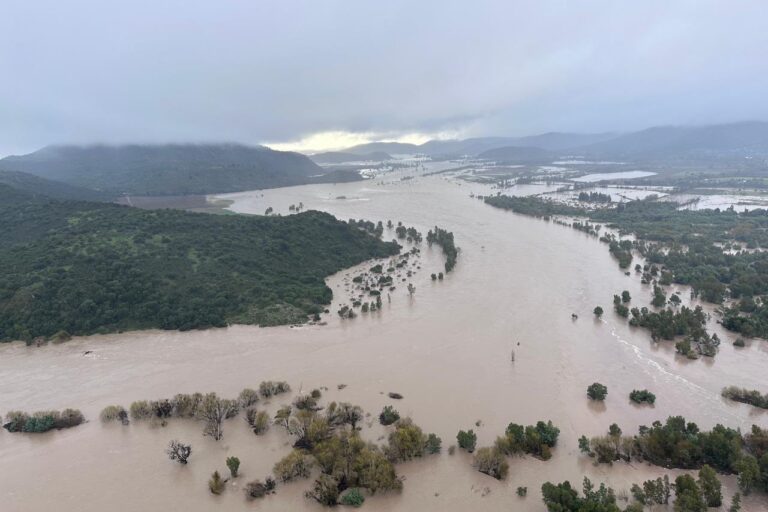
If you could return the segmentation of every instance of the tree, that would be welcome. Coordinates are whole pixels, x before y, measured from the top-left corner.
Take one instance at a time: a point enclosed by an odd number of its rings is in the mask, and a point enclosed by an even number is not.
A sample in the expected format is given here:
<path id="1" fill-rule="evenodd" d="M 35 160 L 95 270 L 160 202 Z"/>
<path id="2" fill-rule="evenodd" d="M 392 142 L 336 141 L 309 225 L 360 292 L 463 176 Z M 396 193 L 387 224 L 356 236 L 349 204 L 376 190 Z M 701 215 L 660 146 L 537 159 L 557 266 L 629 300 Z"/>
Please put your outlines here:
<path id="1" fill-rule="evenodd" d="M 234 456 L 231 456 L 226 459 L 226 464 L 230 471 L 232 478 L 236 478 L 238 476 L 238 472 L 240 464 L 240 459 Z"/>
<path id="2" fill-rule="evenodd" d="M 208 483 L 209 489 L 212 494 L 218 495 L 222 493 L 225 489 L 225 481 L 221 477 L 218 471 L 214 471 L 211 478 Z"/>
<path id="3" fill-rule="evenodd" d="M 441 452 L 441 438 L 433 433 L 428 434 L 425 446 L 425 451 L 429 454 L 435 454 Z"/>
<path id="4" fill-rule="evenodd" d="M 389 443 L 386 451 L 388 456 L 391 460 L 396 462 L 409 460 L 413 458 L 421 457 L 424 453 L 427 441 L 427 436 L 425 436 L 421 428 L 414 424 L 410 418 L 405 418 L 398 420 L 395 424 L 395 430 L 390 433 L 388 441 Z"/>
<path id="5" fill-rule="evenodd" d="M 738 485 L 743 494 L 749 494 L 751 491 L 760 480 L 760 468 L 757 459 L 751 455 L 745 455 L 735 464 L 735 468 L 738 474 Z"/>
<path id="6" fill-rule="evenodd" d="M 189 456 L 191 455 L 191 445 L 187 445 L 175 440 L 170 441 L 170 442 L 166 452 L 170 460 L 178 461 L 181 464 L 187 464 Z"/>
<path id="7" fill-rule="evenodd" d="M 717 477 L 716 472 L 710 466 L 705 464 L 700 470 L 698 484 L 701 490 L 704 499 L 708 507 L 720 507 L 722 503 L 721 483 Z"/>
<path id="8" fill-rule="evenodd" d="M 462 448 L 471 453 L 475 450 L 477 438 L 476 434 L 471 429 L 467 431 L 460 430 L 457 435 L 458 446 Z"/>
<path id="9" fill-rule="evenodd" d="M 741 508 L 741 494 L 738 492 L 733 495 L 731 504 L 729 508 L 729 512 L 740 512 Z"/>
<path id="10" fill-rule="evenodd" d="M 212 437 L 217 441 L 221 439 L 223 435 L 222 423 L 224 419 L 230 417 L 238 411 L 237 403 L 233 400 L 219 398 L 215 393 L 210 393 L 204 396 L 197 410 L 196 415 L 199 419 L 205 422 L 203 434 Z"/>
<path id="11" fill-rule="evenodd" d="M 602 401 L 606 399 L 607 393 L 607 387 L 600 383 L 596 382 L 587 387 L 587 394 L 590 399 L 598 401 Z"/>
<path id="12" fill-rule="evenodd" d="M 600 306 L 596 306 L 593 311 L 594 315 L 599 318 L 603 315 L 604 312 L 602 307 Z"/>
<path id="13" fill-rule="evenodd" d="M 508 472 L 509 466 L 503 453 L 494 448 L 485 447 L 478 449 L 474 457 L 473 466 L 480 472 L 486 474 L 498 480 L 503 480 L 506 476 Z"/>
<path id="14" fill-rule="evenodd" d="M 631 301 L 631 297 L 629 291 L 625 290 L 621 292 L 621 300 L 623 303 L 627 303 Z"/>
<path id="15" fill-rule="evenodd" d="M 269 415 L 264 411 L 257 411 L 252 408 L 246 411 L 245 419 L 248 424 L 256 435 L 262 434 L 268 430 L 269 426 Z"/>
<path id="16" fill-rule="evenodd" d="M 581 452 L 585 454 L 590 454 L 591 452 L 589 440 L 586 436 L 582 435 L 578 440 L 578 445 Z"/>
<path id="17" fill-rule="evenodd" d="M 707 512 L 707 506 L 702 496 L 701 491 L 692 476 L 685 474 L 677 477 L 675 481 L 675 494 L 676 498 L 674 504 L 674 508 L 675 512 Z"/>

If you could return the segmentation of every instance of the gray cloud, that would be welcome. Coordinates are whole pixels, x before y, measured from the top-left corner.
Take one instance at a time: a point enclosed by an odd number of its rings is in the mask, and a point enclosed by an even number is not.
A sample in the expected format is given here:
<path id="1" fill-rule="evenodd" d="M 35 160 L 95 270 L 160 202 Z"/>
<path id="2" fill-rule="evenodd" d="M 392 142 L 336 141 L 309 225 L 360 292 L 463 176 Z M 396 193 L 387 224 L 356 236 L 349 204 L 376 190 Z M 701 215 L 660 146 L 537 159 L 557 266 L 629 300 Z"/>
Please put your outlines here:
<path id="1" fill-rule="evenodd" d="M 595 131 L 636 129 L 655 124 L 716 122 L 744 119 L 768 119 L 767 3 L 761 0 L 721 1 L 695 0 L 626 2 L 590 0 L 576 1 L 369 2 L 365 1 L 99 1 L 5 0 L 0 21 L 0 154 L 28 151 L 50 143 L 153 141 L 288 141 L 329 130 L 381 133 L 456 132 L 467 135 L 519 135 L 551 130 Z"/>

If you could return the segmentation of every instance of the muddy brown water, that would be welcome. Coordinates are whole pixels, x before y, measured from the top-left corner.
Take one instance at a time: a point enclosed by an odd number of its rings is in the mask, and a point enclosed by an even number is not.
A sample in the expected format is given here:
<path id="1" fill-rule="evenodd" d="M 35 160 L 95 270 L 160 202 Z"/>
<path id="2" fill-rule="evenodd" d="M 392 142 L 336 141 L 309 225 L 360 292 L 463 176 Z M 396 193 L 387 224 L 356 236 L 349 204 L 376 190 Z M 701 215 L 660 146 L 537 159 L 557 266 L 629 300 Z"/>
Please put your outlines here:
<path id="1" fill-rule="evenodd" d="M 539 491 L 542 482 L 568 479 L 579 487 L 584 475 L 627 492 L 632 483 L 663 475 L 665 470 L 640 463 L 595 466 L 578 452 L 578 436 L 603 434 L 614 421 L 626 432 L 636 432 L 638 426 L 679 414 L 707 429 L 718 423 L 747 430 L 754 423 L 768 428 L 768 415 L 761 410 L 722 400 L 719 390 L 727 384 L 763 389 L 768 361 L 768 343 L 756 340 L 740 351 L 731 346 L 733 336 L 711 323 L 724 342 L 716 359 L 684 360 L 675 355 L 671 343 L 653 344 L 646 332 L 631 328 L 611 312 L 612 294 L 628 289 L 636 306 L 648 304 L 651 292 L 635 275 L 625 276 L 602 243 L 576 230 L 495 209 L 469 197 L 470 192 L 485 194 L 491 189 L 459 182 L 442 175 L 398 181 L 398 174 L 369 182 L 298 187 L 226 195 L 235 211 L 261 213 L 269 206 L 286 215 L 290 204 L 327 211 L 341 218 L 402 221 L 425 231 L 435 224 L 453 231 L 461 252 L 457 268 L 440 283 L 428 278 L 443 265 L 440 249 L 422 244 L 421 268 L 411 280 L 417 292 L 410 298 L 402 282 L 378 312 L 343 321 L 333 313 L 324 316 L 325 326 L 263 328 L 244 326 L 189 332 L 152 331 L 79 338 L 64 344 L 33 348 L 17 343 L 0 346 L 0 411 L 77 407 L 91 420 L 78 428 L 38 435 L 0 433 L 0 507 L 3 511 L 210 510 L 231 511 L 253 509 L 272 511 L 323 510 L 302 496 L 310 481 L 279 486 L 277 494 L 253 503 L 246 502 L 241 489 L 247 481 L 267 475 L 273 464 L 289 451 L 290 438 L 276 427 L 260 438 L 251 434 L 241 416 L 227 421 L 222 442 L 202 437 L 199 423 L 175 419 L 164 428 L 136 422 L 127 427 L 99 424 L 98 413 L 104 406 L 198 391 L 231 396 L 266 379 L 288 380 L 295 391 L 327 386 L 323 400 L 348 400 L 370 412 L 362 435 L 379 442 L 387 432 L 374 419 L 387 403 L 443 439 L 444 453 L 397 466 L 405 481 L 403 493 L 370 497 L 363 506 L 370 511 L 544 510 Z M 552 460 L 545 462 L 529 457 L 510 458 L 510 475 L 502 483 L 472 470 L 470 455 L 446 453 L 459 429 L 475 428 L 479 446 L 491 444 L 510 421 L 526 424 L 551 419 L 562 431 Z M 206 483 L 213 469 L 226 473 L 225 458 L 231 454 L 241 458 L 241 474 L 219 498 L 209 494 Z M 168 460 L 163 451 L 171 438 L 191 442 L 194 451 L 186 468 Z M 333 311 L 348 298 L 352 268 L 328 279 L 335 295 Z M 658 395 L 655 407 L 631 406 L 626 395 L 634 388 L 648 388 Z M 604 405 L 590 404 L 585 394 L 586 386 L 597 380 L 609 386 Z M 755 494 L 744 499 L 744 510 L 766 510 L 768 500 Z M 292 397 L 285 396 L 259 406 L 273 412 Z M 736 490 L 735 477 L 724 477 L 726 500 Z M 596 304 L 607 310 L 602 321 L 590 314 Z M 528 186 L 517 191 L 536 194 L 548 187 Z M 517 486 L 528 486 L 527 498 L 515 496 Z M 405 395 L 397 402 L 385 395 L 391 390 Z"/>

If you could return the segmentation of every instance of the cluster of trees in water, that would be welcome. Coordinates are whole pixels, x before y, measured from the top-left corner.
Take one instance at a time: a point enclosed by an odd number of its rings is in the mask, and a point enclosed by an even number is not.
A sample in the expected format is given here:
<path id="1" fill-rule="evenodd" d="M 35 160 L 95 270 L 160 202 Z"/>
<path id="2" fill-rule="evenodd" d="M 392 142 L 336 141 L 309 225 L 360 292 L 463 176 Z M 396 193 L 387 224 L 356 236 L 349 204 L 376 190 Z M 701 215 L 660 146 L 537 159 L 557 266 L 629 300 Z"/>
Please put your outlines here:
<path id="1" fill-rule="evenodd" d="M 739 487 L 744 494 L 756 490 L 768 490 L 768 430 L 754 425 L 749 433 L 743 436 L 740 431 L 717 424 L 711 431 L 702 431 L 694 422 L 687 422 L 681 415 L 667 418 L 666 423 L 656 421 L 650 427 L 641 426 L 636 436 L 624 436 L 617 425 L 611 425 L 608 435 L 589 439 L 582 435 L 579 441 L 580 450 L 602 463 L 609 463 L 620 460 L 644 460 L 652 464 L 669 468 L 698 469 L 706 465 L 726 474 L 737 474 Z"/>
<path id="2" fill-rule="evenodd" d="M 610 194 L 606 194 L 598 192 L 587 192 L 583 191 L 578 194 L 578 200 L 583 202 L 598 203 L 611 203 L 612 199 Z"/>
<path id="3" fill-rule="evenodd" d="M 669 506 L 674 492 L 674 512 L 705 512 L 711 507 L 721 507 L 723 503 L 722 492 L 722 485 L 715 472 L 709 465 L 705 465 L 698 471 L 698 479 L 689 474 L 679 475 L 672 484 L 667 476 L 645 481 L 642 485 L 632 484 L 631 495 L 634 501 L 630 503 L 623 509 L 619 506 L 617 494 L 613 489 L 602 484 L 597 489 L 587 477 L 583 478 L 582 495 L 567 481 L 557 484 L 546 482 L 542 487 L 542 498 L 549 512 L 623 512 L 642 512 L 646 507 Z M 741 495 L 737 492 L 733 497 L 729 512 L 740 512 Z"/>
<path id="4" fill-rule="evenodd" d="M 2 426 L 9 432 L 42 433 L 56 429 L 56 430 L 69 428 L 77 426 L 85 422 L 85 418 L 79 410 L 75 409 L 65 409 L 62 411 L 53 410 L 47 411 L 38 411 L 30 414 L 22 411 L 11 411 L 6 414 L 5 421 Z"/>
<path id="5" fill-rule="evenodd" d="M 311 211 L 285 217 L 271 217 L 199 214 L 176 210 L 145 210 L 112 204 L 54 200 L 28 195 L 0 185 L 0 268 L 4 268 L 0 280 L 0 341 L 49 337 L 61 331 L 79 335 L 142 328 L 191 329 L 242 323 L 269 325 L 307 321 L 307 315 L 319 313 L 333 296 L 323 279 L 328 275 L 371 258 L 394 255 L 400 250 L 396 243 L 384 242 L 327 214 Z"/>
<path id="6" fill-rule="evenodd" d="M 736 304 L 723 308 L 723 325 L 728 329 L 749 336 L 768 337 L 768 305 L 763 299 L 768 293 L 768 252 L 760 249 L 768 246 L 768 211 L 761 209 L 738 213 L 733 210 L 678 210 L 676 203 L 658 201 L 654 198 L 618 203 L 615 207 L 591 210 L 576 207 L 537 197 L 514 197 L 498 195 L 484 198 L 487 204 L 528 215 L 547 218 L 554 215 L 584 216 L 618 230 L 622 234 L 634 234 L 637 241 L 617 240 L 610 235 L 602 238 L 623 269 L 631 264 L 633 250 L 637 250 L 653 266 L 662 268 L 659 284 L 676 284 L 691 285 L 694 295 L 708 302 L 719 304 L 730 297 Z M 644 275 L 644 282 L 651 282 L 651 278 Z"/>
<path id="7" fill-rule="evenodd" d="M 757 390 L 750 390 L 734 386 L 730 386 L 722 389 L 722 396 L 731 400 L 752 405 L 759 408 L 768 409 L 768 394 L 764 394 Z"/>
<path id="8" fill-rule="evenodd" d="M 458 248 L 455 246 L 453 233 L 435 226 L 433 230 L 428 231 L 427 237 L 427 241 L 430 246 L 434 243 L 440 246 L 446 258 L 445 267 L 445 272 L 448 273 L 452 271 L 456 263 L 458 255 Z"/>

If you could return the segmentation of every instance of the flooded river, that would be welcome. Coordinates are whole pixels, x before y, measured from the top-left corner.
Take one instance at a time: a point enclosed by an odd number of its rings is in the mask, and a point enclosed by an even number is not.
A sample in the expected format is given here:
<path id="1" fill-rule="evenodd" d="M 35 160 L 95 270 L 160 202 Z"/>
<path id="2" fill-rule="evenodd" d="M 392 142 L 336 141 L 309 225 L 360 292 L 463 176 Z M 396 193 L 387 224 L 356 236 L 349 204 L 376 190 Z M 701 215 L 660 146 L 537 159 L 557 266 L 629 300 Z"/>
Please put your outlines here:
<path id="1" fill-rule="evenodd" d="M 406 479 L 402 493 L 369 497 L 364 511 L 544 510 L 539 488 L 544 481 L 570 480 L 580 488 L 583 475 L 626 492 L 632 483 L 665 474 L 658 468 L 638 463 L 595 466 L 577 450 L 578 436 L 603 434 L 614 421 L 627 433 L 670 415 L 682 415 L 707 429 L 719 422 L 733 427 L 768 426 L 768 414 L 745 405 L 723 401 L 720 388 L 731 384 L 764 390 L 768 343 L 756 340 L 740 351 L 730 345 L 734 337 L 711 324 L 724 341 L 716 358 L 691 361 L 677 357 L 671 342 L 654 345 L 646 331 L 633 329 L 612 313 L 612 294 L 629 289 L 635 306 L 648 305 L 652 291 L 635 276 L 625 276 L 602 243 L 576 230 L 493 208 L 470 196 L 491 190 L 437 175 L 401 181 L 397 174 L 365 182 L 308 186 L 226 195 L 236 212 L 263 213 L 268 206 L 285 215 L 291 203 L 329 212 L 339 217 L 400 222 L 424 231 L 435 225 L 451 230 L 461 251 L 456 269 L 442 281 L 431 282 L 428 274 L 442 270 L 441 248 L 422 245 L 421 270 L 411 279 L 417 290 L 412 297 L 399 285 L 380 311 L 341 321 L 335 313 L 338 303 L 349 302 L 345 287 L 351 270 L 328 279 L 336 299 L 324 326 L 262 328 L 246 326 L 183 333 L 154 331 L 80 338 L 64 344 L 33 348 L 16 343 L 0 347 L 0 411 L 79 407 L 91 422 L 73 429 L 34 436 L 0 432 L 0 508 L 5 512 L 126 510 L 237 511 L 251 509 L 270 511 L 324 510 L 302 496 L 312 481 L 279 486 L 277 494 L 250 504 L 240 491 L 245 482 L 268 475 L 273 464 L 289 451 L 290 437 L 274 426 L 264 437 L 254 437 L 241 417 L 226 421 L 222 442 L 202 437 L 200 423 L 172 419 L 167 427 L 101 425 L 97 415 L 104 406 L 197 391 L 231 396 L 266 379 L 288 380 L 295 391 L 327 386 L 323 400 L 349 400 L 371 413 L 362 434 L 373 441 L 385 434 L 374 418 L 387 403 L 443 439 L 444 453 L 397 466 Z M 508 478 L 501 482 L 472 470 L 470 455 L 446 453 L 459 429 L 475 428 L 479 446 L 491 444 L 511 421 L 527 424 L 550 419 L 562 430 L 553 458 L 545 463 L 531 457 L 511 458 Z M 240 457 L 242 476 L 220 497 L 209 494 L 206 483 L 213 469 L 224 473 L 228 454 Z M 194 451 L 186 468 L 168 460 L 163 451 L 171 438 L 191 442 Z M 630 405 L 627 394 L 634 389 L 648 388 L 658 396 L 655 408 Z M 604 405 L 590 403 L 584 390 L 598 380 L 610 390 Z M 766 499 L 753 495 L 744 500 L 744 510 L 766 510 Z M 735 477 L 724 477 L 726 501 L 735 490 Z M 292 398 L 288 395 L 265 406 L 271 413 Z M 590 311 L 599 304 L 607 311 L 600 321 Z M 517 486 L 528 486 L 527 498 L 515 496 Z M 391 390 L 405 395 L 396 402 L 386 396 Z"/>

